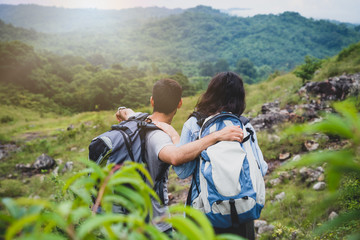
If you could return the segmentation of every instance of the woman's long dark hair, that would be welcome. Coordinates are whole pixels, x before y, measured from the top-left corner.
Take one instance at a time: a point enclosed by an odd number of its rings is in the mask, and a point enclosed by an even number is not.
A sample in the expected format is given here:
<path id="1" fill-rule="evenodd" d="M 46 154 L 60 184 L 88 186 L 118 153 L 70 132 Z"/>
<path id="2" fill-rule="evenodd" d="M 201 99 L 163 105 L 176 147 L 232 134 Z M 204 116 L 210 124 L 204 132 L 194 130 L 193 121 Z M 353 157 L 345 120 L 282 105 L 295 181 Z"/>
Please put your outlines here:
<path id="1" fill-rule="evenodd" d="M 243 82 L 240 76 L 233 72 L 222 72 L 214 76 L 210 82 L 206 91 L 201 97 L 196 105 L 195 110 L 204 116 L 209 116 L 223 111 L 230 112 L 239 116 L 244 112 L 246 106 L 245 99 L 245 91 Z"/>

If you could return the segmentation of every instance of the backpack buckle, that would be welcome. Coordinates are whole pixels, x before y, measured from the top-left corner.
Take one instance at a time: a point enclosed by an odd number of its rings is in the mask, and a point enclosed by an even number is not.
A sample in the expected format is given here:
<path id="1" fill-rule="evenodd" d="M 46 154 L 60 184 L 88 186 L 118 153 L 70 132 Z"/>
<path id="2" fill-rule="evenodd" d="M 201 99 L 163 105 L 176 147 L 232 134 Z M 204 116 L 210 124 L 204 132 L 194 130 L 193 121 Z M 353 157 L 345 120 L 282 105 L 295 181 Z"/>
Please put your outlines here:
<path id="1" fill-rule="evenodd" d="M 143 128 L 147 126 L 147 122 L 143 121 L 139 121 L 141 122 L 138 122 L 138 126 L 139 128 Z"/>

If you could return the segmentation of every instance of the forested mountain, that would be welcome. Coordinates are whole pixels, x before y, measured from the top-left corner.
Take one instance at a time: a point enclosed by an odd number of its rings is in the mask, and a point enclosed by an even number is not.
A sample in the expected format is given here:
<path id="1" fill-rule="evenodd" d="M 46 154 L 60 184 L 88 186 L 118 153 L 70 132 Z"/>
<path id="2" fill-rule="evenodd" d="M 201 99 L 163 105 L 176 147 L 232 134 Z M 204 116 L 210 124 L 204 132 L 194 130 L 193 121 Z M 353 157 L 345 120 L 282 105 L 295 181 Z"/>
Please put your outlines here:
<path id="1" fill-rule="evenodd" d="M 15 26 L 33 29 L 42 33 L 37 33 L 32 30 L 27 33 L 23 29 L 19 29 L 20 33 L 15 32 L 0 36 L 1 41 L 20 40 L 33 46 L 37 49 L 45 49 L 60 55 L 75 55 L 83 57 L 92 64 L 108 67 L 115 63 L 120 63 L 124 66 L 137 66 L 140 70 L 173 74 L 180 71 L 189 77 L 198 76 L 210 76 L 219 70 L 235 70 L 244 76 L 248 82 L 258 81 L 277 69 L 286 71 L 301 63 L 306 55 L 321 58 L 334 55 L 344 47 L 360 40 L 360 33 L 357 28 L 350 28 L 343 24 L 336 24 L 329 21 L 308 19 L 294 12 L 287 12 L 277 15 L 258 15 L 246 18 L 231 16 L 218 10 L 203 6 L 185 10 L 178 9 L 172 10 L 161 8 L 141 8 L 121 10 L 69 9 L 50 7 L 43 7 L 32 5 L 22 5 L 16 6 L 0 5 L 0 19 Z M 14 26 L 1 24 L 0 31 Z M 31 38 L 21 37 L 25 34 L 32 34 Z M 241 69 L 250 69 L 245 73 Z"/>
<path id="2" fill-rule="evenodd" d="M 110 109 L 115 109 L 119 103 L 134 108 L 147 105 L 151 94 L 152 85 L 155 81 L 162 78 L 170 77 L 176 80 L 182 85 L 184 92 L 184 96 L 194 94 L 194 90 L 190 85 L 187 77 L 180 73 L 171 76 L 161 75 L 146 75 L 145 72 L 140 70 L 135 67 L 124 67 L 119 64 L 115 64 L 107 69 L 92 65 L 82 58 L 68 55 L 66 56 L 59 56 L 46 52 L 38 53 L 30 46 L 18 41 L 11 42 L 0 42 L 0 104 L 22 106 L 29 108 L 36 108 L 40 107 L 47 111 L 62 112 L 67 110 L 74 111 L 86 111 Z"/>

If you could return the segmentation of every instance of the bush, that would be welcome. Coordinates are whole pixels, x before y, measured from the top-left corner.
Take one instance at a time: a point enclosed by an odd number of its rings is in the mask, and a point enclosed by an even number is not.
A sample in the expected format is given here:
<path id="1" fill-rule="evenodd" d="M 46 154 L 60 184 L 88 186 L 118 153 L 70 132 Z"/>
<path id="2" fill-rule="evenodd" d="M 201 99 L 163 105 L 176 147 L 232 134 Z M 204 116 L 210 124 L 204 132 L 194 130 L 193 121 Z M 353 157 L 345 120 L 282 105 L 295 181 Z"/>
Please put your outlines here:
<path id="1" fill-rule="evenodd" d="M 3 123 L 8 123 L 14 121 L 14 118 L 10 116 L 6 116 L 8 115 L 1 117 L 0 122 Z"/>
<path id="2" fill-rule="evenodd" d="M 64 186 L 64 193 L 67 197 L 62 201 L 54 203 L 43 199 L 36 199 L 22 198 L 16 199 L 6 198 L 1 201 L 9 213 L 0 215 L 0 222 L 7 226 L 5 236 L 6 240 L 17 239 L 80 239 L 157 239 L 170 240 L 169 236 L 159 231 L 151 222 L 168 222 L 177 230 L 174 239 L 242 239 L 238 237 L 229 235 L 215 236 L 214 231 L 206 216 L 197 210 L 181 206 L 173 206 L 169 210 L 173 216 L 151 219 L 152 214 L 151 199 L 159 200 L 155 192 L 143 179 L 141 173 L 150 180 L 150 176 L 143 165 L 134 163 L 124 164 L 117 172 L 118 166 L 109 165 L 102 169 L 93 162 L 85 162 L 89 167 L 70 178 Z M 127 209 L 129 213 L 125 215 L 112 213 L 112 204 L 119 204 Z M 100 203 L 103 210 L 102 214 L 95 214 Z M 94 204 L 92 204 L 92 196 L 97 196 Z M 187 217 L 182 216 L 185 211 Z M 146 220 L 150 215 L 150 221 Z"/>

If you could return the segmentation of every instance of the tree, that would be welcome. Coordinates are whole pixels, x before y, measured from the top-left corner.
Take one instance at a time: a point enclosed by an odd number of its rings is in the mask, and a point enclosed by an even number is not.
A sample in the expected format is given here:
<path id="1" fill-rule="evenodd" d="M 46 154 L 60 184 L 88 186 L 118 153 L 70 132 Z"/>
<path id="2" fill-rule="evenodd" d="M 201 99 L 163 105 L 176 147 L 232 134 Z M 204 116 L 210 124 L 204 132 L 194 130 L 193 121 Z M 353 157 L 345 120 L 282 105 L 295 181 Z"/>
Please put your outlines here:
<path id="1" fill-rule="evenodd" d="M 322 64 L 322 61 L 318 59 L 307 55 L 306 57 L 305 55 L 305 63 L 299 66 L 299 68 L 294 72 L 296 76 L 302 79 L 302 83 L 305 84 L 306 81 L 312 79 L 313 76 L 316 70 L 320 68 Z"/>
<path id="2" fill-rule="evenodd" d="M 236 69 L 235 71 L 241 75 L 247 83 L 253 83 L 257 75 L 256 69 L 253 63 L 248 59 L 242 59 L 238 61 L 236 65 Z"/>
<path id="3" fill-rule="evenodd" d="M 202 62 L 201 64 L 200 62 L 199 68 L 199 72 L 201 76 L 213 76 L 214 74 L 214 67 L 212 63 L 210 62 Z"/>
<path id="4" fill-rule="evenodd" d="M 214 69 L 214 73 L 224 72 L 229 71 L 229 62 L 228 64 L 227 60 L 223 59 L 220 59 L 214 64 L 213 71 Z"/>
<path id="5" fill-rule="evenodd" d="M 187 77 L 184 74 L 180 73 L 180 72 L 170 76 L 168 77 L 176 81 L 181 85 L 183 92 L 182 96 L 184 97 L 192 95 L 194 95 L 195 91 L 194 87 L 191 85 Z"/>

